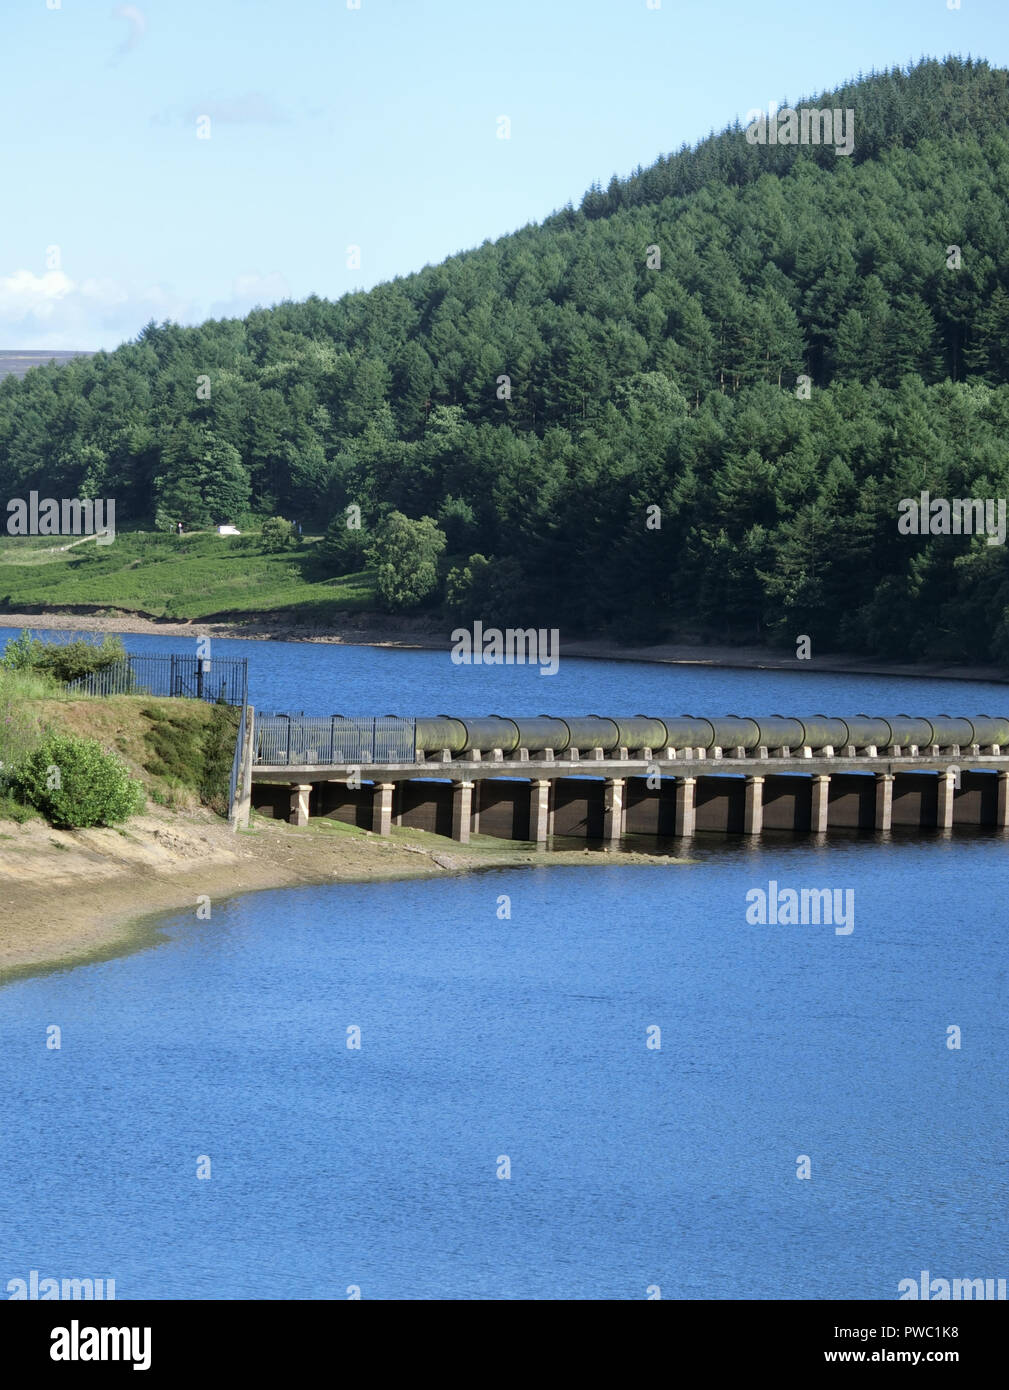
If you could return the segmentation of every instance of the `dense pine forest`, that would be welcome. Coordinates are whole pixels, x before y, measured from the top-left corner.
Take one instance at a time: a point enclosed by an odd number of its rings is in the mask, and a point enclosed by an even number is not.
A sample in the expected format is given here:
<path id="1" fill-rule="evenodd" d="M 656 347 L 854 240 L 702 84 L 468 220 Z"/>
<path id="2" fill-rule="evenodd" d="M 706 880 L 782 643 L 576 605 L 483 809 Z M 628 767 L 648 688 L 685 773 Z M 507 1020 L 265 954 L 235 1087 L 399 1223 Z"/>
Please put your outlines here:
<path id="1" fill-rule="evenodd" d="M 168 530 L 275 514 L 329 533 L 316 561 L 338 576 L 373 566 L 384 606 L 632 639 L 688 637 L 789 642 L 809 632 L 817 650 L 841 647 L 885 655 L 1009 660 L 1009 565 L 1005 548 L 976 537 L 898 535 L 898 502 L 924 490 L 941 497 L 1009 497 L 1009 73 L 953 57 L 866 77 L 800 104 L 854 110 L 854 154 L 839 157 L 831 145 L 750 145 L 739 125 L 599 189 L 539 224 L 337 303 L 316 297 L 193 328 L 150 324 L 132 344 L 0 385 L 0 496 L 115 497 L 120 525 Z M 416 558 L 412 571 L 396 574 L 395 554 Z"/>

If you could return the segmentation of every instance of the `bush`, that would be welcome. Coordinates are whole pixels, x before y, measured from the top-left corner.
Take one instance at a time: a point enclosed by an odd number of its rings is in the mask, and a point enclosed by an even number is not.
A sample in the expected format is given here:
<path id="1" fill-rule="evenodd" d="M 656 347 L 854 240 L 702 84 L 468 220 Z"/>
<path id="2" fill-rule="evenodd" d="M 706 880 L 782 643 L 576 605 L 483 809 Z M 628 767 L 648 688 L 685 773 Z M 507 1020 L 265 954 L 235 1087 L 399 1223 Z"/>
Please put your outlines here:
<path id="1" fill-rule="evenodd" d="M 32 638 L 28 629 L 23 629 L 17 638 L 9 639 L 5 646 L 3 654 L 0 658 L 0 665 L 5 671 L 16 672 L 23 672 L 31 669 L 33 665 L 33 650 L 38 644 L 36 640 Z"/>
<path id="2" fill-rule="evenodd" d="M 4 655 L 5 665 L 12 646 L 15 650 L 11 655 L 12 669 L 23 669 L 21 663 L 26 661 L 33 670 L 62 683 L 69 682 L 127 659 L 127 654 L 120 637 L 107 635 L 99 642 L 83 639 L 62 643 L 48 643 L 29 638 L 26 632 L 13 642 L 9 643 Z"/>
<path id="3" fill-rule="evenodd" d="M 342 575 L 358 572 L 365 564 L 365 552 L 369 542 L 367 534 L 362 527 L 349 525 L 351 518 L 345 511 L 340 511 L 333 517 L 319 546 L 319 557 L 327 573 Z"/>
<path id="4" fill-rule="evenodd" d="M 297 538 L 293 524 L 289 521 L 279 516 L 275 516 L 265 520 L 262 524 L 260 535 L 260 542 L 262 549 L 271 552 L 283 551 L 297 544 Z"/>
<path id="5" fill-rule="evenodd" d="M 23 801 L 39 810 L 55 827 L 67 829 L 114 825 L 143 810 L 144 797 L 142 788 L 118 757 L 102 748 L 98 741 L 50 734 L 17 768 L 13 781 L 14 789 Z"/>

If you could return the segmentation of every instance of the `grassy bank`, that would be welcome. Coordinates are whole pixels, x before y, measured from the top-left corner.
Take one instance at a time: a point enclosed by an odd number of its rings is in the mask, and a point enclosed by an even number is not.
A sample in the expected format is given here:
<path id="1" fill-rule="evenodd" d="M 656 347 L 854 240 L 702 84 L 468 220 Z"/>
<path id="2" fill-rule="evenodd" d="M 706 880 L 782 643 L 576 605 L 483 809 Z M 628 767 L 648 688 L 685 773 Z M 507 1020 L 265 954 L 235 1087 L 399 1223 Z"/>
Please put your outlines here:
<path id="1" fill-rule="evenodd" d="M 30 673 L 0 671 L 0 759 L 8 769 L 18 764 L 50 734 L 95 741 L 114 752 L 143 788 L 144 796 L 156 804 L 175 809 L 191 809 L 202 804 L 220 815 L 226 814 L 228 787 L 239 713 L 234 708 L 181 699 L 153 699 L 149 696 L 122 696 L 99 699 L 71 698 L 54 690 L 52 683 Z M 7 789 L 0 791 L 0 818 L 22 823 L 41 817 Z"/>
<path id="2" fill-rule="evenodd" d="M 217 615 L 267 614 L 279 610 L 291 611 L 305 621 L 324 621 L 336 614 L 365 608 L 374 602 L 371 574 L 367 571 L 338 578 L 325 578 L 317 556 L 318 538 L 308 537 L 300 547 L 278 553 L 265 550 L 255 533 L 231 538 L 205 532 L 182 536 L 138 532 L 117 534 L 113 544 L 99 545 L 91 538 L 75 541 L 60 537 L 0 539 L 0 613 L 45 607 L 104 606 L 155 618 L 199 619 Z"/>

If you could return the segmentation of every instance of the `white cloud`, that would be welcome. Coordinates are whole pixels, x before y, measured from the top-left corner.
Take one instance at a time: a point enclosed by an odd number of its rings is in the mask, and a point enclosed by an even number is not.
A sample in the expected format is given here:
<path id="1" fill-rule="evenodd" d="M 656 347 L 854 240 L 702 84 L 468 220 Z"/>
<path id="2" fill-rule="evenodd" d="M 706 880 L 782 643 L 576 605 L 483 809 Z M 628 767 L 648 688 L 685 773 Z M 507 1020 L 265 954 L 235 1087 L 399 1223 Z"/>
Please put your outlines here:
<path id="1" fill-rule="evenodd" d="M 110 348 L 135 336 L 149 319 L 195 322 L 204 316 L 195 305 L 160 285 L 138 287 L 107 278 L 91 277 L 77 283 L 61 271 L 49 271 L 40 276 L 22 268 L 0 279 L 0 344 L 13 349 Z"/>
<path id="2" fill-rule="evenodd" d="M 246 271 L 233 278 L 227 295 L 209 304 L 182 296 L 163 284 L 138 285 L 105 277 L 89 277 L 78 283 L 61 271 L 49 271 L 41 275 L 21 268 L 0 279 L 0 347 L 12 349 L 110 349 L 136 336 L 149 320 L 197 324 L 207 319 L 243 317 L 258 305 L 268 306 L 293 296 L 287 278 L 278 272 Z"/>
<path id="3" fill-rule="evenodd" d="M 31 271 L 22 269 L 5 278 L 0 278 L 0 318 L 29 316 L 33 315 L 43 318 L 51 317 L 57 304 L 74 290 L 73 282 L 61 271 L 48 271 L 42 275 L 35 275 Z"/>

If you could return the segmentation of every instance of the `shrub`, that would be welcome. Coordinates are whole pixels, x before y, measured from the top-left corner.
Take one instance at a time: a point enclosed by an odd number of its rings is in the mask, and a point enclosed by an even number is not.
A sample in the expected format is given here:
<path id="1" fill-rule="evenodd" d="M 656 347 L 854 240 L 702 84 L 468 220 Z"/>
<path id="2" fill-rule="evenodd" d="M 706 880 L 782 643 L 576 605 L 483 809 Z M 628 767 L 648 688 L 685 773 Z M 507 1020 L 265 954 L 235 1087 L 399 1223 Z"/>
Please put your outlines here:
<path id="1" fill-rule="evenodd" d="M 144 805 L 143 789 L 116 755 L 107 751 L 95 740 L 86 740 L 60 735 L 48 735 L 16 770 L 12 785 L 22 800 L 38 809 L 55 827 L 67 829 L 114 825 L 141 811 Z"/>
<path id="2" fill-rule="evenodd" d="M 127 655 L 121 639 L 116 636 L 106 635 L 100 643 L 85 639 L 79 639 L 64 643 L 45 643 L 37 640 L 32 643 L 31 664 L 34 670 L 51 676 L 59 682 L 69 682 L 127 659 Z"/>
<path id="3" fill-rule="evenodd" d="M 260 541 L 262 549 L 271 552 L 283 551 L 297 544 L 297 538 L 293 523 L 277 515 L 266 520 L 261 524 Z"/>
<path id="4" fill-rule="evenodd" d="M 23 629 L 17 638 L 9 639 L 5 646 L 0 665 L 5 671 L 18 672 L 30 670 L 33 665 L 33 650 L 39 644 L 32 638 L 28 629 Z"/>
<path id="5" fill-rule="evenodd" d="M 348 525 L 350 518 L 341 510 L 333 517 L 319 546 L 319 558 L 326 572 L 341 575 L 357 572 L 364 566 L 366 548 L 370 542 L 364 528 Z"/>

